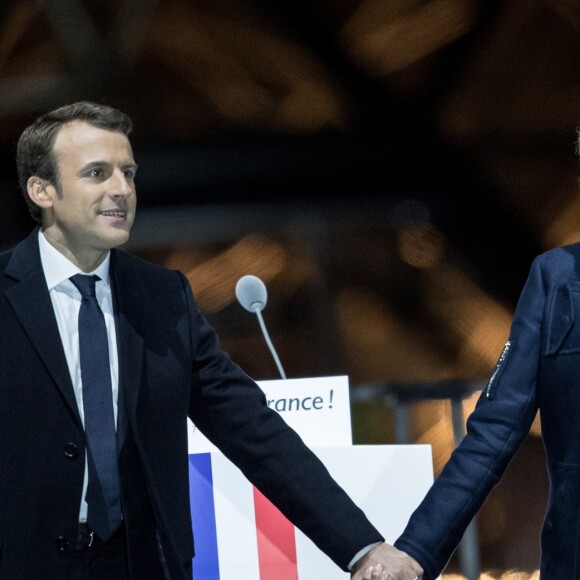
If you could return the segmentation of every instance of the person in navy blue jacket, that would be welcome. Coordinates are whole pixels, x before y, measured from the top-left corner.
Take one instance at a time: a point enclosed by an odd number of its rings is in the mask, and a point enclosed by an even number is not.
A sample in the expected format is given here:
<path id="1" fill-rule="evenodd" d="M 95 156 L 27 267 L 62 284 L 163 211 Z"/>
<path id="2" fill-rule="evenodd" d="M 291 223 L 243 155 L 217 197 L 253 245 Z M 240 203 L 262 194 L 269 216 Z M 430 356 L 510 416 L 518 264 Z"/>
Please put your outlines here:
<path id="1" fill-rule="evenodd" d="M 534 260 L 516 308 L 508 339 L 490 378 L 467 422 L 467 433 L 414 513 L 394 546 L 410 556 L 423 568 L 422 578 L 432 580 L 443 571 L 469 524 L 501 477 L 527 435 L 539 411 L 549 479 L 549 499 L 541 536 L 540 576 L 544 579 L 580 579 L 580 243 L 548 250 Z M 373 569 L 363 576 L 364 580 L 387 577 L 385 573 Z M 387 578 L 396 579 L 406 577 L 392 571 Z M 580 147 L 580 128 L 577 152 Z"/>

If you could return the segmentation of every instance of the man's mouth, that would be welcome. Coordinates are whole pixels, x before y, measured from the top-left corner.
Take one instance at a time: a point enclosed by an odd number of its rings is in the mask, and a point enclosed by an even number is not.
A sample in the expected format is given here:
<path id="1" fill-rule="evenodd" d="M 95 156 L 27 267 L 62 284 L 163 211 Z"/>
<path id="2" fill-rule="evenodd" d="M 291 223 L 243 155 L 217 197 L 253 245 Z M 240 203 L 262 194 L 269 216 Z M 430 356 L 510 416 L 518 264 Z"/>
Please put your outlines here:
<path id="1" fill-rule="evenodd" d="M 127 214 L 127 210 L 106 210 L 101 212 L 101 215 L 108 217 L 117 218 L 121 219 L 122 218 L 126 218 Z"/>

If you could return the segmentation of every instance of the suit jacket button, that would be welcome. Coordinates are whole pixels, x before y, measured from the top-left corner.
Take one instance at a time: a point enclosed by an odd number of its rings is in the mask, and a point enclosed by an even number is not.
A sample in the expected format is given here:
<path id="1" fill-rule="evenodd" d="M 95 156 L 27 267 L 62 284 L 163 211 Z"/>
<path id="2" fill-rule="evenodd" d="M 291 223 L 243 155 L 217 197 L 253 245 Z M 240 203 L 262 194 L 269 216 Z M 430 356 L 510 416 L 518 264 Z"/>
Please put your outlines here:
<path id="1" fill-rule="evenodd" d="M 66 457 L 72 460 L 74 460 L 78 459 L 79 455 L 79 453 L 77 445 L 71 442 L 65 444 L 63 450 Z"/>
<path id="2" fill-rule="evenodd" d="M 59 554 L 62 554 L 68 551 L 69 546 L 69 542 L 67 538 L 63 536 L 58 536 L 55 540 L 56 549 Z"/>

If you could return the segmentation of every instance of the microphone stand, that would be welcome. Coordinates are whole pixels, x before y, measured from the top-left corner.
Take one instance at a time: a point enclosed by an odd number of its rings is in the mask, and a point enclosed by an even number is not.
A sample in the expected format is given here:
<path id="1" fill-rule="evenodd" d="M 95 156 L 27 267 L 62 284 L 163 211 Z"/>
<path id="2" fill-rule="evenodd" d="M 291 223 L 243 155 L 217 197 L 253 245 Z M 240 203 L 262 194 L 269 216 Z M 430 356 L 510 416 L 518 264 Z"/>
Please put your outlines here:
<path id="1" fill-rule="evenodd" d="M 254 311 L 257 316 L 263 334 L 267 344 L 273 357 L 278 369 L 282 379 L 286 380 L 286 375 L 276 351 L 271 340 L 262 316 L 260 304 L 254 305 Z"/>

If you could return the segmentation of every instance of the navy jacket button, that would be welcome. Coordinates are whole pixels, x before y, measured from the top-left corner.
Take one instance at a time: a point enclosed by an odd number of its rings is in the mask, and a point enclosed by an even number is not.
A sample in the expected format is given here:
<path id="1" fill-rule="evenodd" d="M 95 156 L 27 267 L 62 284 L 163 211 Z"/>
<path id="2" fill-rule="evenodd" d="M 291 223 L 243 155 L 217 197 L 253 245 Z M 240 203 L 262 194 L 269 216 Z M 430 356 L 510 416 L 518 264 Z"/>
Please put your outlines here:
<path id="1" fill-rule="evenodd" d="M 77 445 L 71 442 L 65 444 L 63 449 L 64 453 L 65 456 L 70 459 L 73 460 L 77 459 L 79 457 L 79 453 Z"/>
<path id="2" fill-rule="evenodd" d="M 69 542 L 67 538 L 63 536 L 59 536 L 55 539 L 55 543 L 57 551 L 57 552 L 61 554 L 67 552 L 69 547 Z"/>

